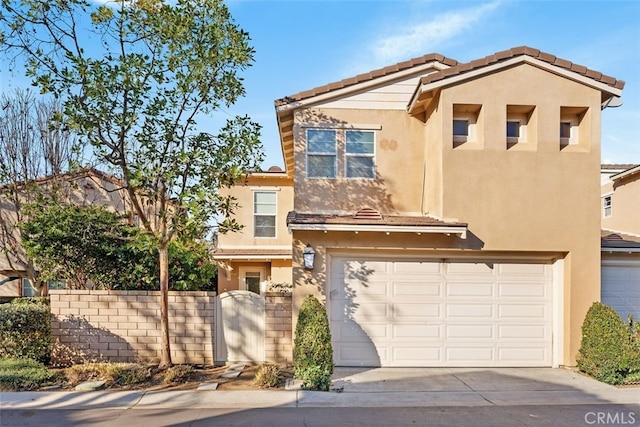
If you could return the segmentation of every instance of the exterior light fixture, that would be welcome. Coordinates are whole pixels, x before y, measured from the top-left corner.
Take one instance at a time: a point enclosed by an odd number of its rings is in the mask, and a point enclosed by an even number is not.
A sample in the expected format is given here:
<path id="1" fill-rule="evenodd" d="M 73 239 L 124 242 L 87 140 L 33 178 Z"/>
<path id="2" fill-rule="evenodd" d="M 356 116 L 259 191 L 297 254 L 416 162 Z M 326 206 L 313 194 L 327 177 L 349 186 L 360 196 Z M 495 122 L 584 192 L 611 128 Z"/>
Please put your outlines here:
<path id="1" fill-rule="evenodd" d="M 310 244 L 307 244 L 303 252 L 303 263 L 304 269 L 309 270 L 313 270 L 314 268 L 315 251 L 311 246 Z"/>

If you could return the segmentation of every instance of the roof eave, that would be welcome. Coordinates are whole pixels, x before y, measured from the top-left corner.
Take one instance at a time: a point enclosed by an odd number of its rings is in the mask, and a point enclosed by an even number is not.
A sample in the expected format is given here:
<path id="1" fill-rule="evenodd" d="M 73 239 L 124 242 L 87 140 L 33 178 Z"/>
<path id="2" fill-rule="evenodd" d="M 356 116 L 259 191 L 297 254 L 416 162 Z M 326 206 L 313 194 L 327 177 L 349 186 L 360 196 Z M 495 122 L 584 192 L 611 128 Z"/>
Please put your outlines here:
<path id="1" fill-rule="evenodd" d="M 466 239 L 467 235 L 467 227 L 462 225 L 421 226 L 417 225 L 407 226 L 383 225 L 338 224 L 297 224 L 293 223 L 288 225 L 289 231 L 320 231 L 327 232 L 331 231 L 348 232 L 377 232 L 389 234 L 394 233 L 435 234 L 459 234 L 461 239 Z"/>

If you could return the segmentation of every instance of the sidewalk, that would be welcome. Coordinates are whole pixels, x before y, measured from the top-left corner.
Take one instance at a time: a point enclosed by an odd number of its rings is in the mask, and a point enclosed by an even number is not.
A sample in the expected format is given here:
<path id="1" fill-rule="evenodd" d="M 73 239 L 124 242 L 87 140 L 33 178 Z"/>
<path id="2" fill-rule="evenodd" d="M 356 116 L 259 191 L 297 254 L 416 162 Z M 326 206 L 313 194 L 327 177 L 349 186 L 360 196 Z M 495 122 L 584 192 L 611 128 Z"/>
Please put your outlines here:
<path id="1" fill-rule="evenodd" d="M 475 406 L 620 404 L 640 405 L 640 387 L 619 388 L 605 384 L 571 371 L 560 369 L 454 369 L 450 368 L 432 369 L 405 369 L 401 368 L 373 369 L 353 369 L 339 368 L 335 373 L 331 392 L 320 392 L 304 390 L 248 391 L 133 391 L 115 392 L 105 391 L 83 392 L 10 392 L 0 393 L 0 409 L 60 409 L 81 408 L 85 409 L 108 408 L 118 409 L 233 408 L 299 407 L 406 407 Z"/>

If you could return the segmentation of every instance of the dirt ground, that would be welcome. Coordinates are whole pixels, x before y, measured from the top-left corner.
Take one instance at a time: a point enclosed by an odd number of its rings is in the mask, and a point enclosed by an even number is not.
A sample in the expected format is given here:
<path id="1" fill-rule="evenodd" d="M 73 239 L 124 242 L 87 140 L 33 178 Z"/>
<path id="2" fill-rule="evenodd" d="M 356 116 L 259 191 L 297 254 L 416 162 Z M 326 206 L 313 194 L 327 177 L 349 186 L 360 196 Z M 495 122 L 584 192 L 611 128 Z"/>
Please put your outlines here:
<path id="1" fill-rule="evenodd" d="M 218 390 L 259 390 L 264 388 L 257 385 L 254 380 L 259 366 L 246 364 L 240 375 L 236 378 L 222 378 L 221 376 L 228 368 L 228 366 L 212 367 L 200 367 L 195 369 L 188 379 L 180 383 L 168 384 L 163 384 L 164 372 L 153 372 L 151 378 L 146 382 L 128 386 L 120 386 L 117 384 L 106 385 L 104 390 L 111 390 L 115 391 L 122 390 L 189 390 L 197 388 L 202 383 L 218 383 Z M 278 386 L 274 389 L 284 389 L 287 379 L 293 377 L 293 370 L 286 367 L 281 367 L 281 373 Z"/>

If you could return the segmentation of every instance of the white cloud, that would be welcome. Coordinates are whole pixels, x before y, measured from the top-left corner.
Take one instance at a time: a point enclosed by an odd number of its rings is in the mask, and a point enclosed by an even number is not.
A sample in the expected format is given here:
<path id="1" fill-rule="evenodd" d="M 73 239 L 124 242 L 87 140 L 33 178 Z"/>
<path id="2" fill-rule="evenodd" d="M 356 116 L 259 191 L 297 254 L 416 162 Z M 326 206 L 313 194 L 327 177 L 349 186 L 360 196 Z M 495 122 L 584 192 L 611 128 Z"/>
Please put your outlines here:
<path id="1" fill-rule="evenodd" d="M 501 1 L 495 1 L 480 6 L 433 16 L 429 21 L 402 28 L 398 33 L 381 37 L 372 45 L 371 50 L 376 62 L 387 64 L 406 59 L 433 49 L 434 45 L 441 44 L 457 36 L 467 30 L 477 22 L 481 22 L 500 5 Z"/>

